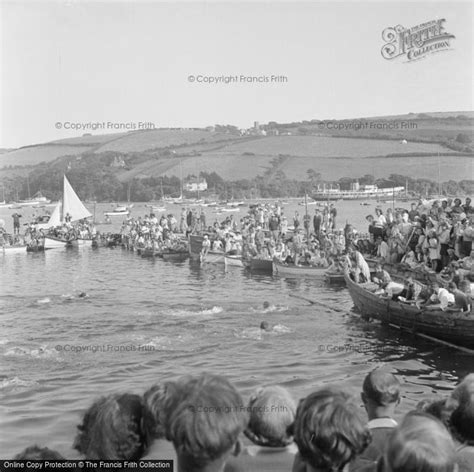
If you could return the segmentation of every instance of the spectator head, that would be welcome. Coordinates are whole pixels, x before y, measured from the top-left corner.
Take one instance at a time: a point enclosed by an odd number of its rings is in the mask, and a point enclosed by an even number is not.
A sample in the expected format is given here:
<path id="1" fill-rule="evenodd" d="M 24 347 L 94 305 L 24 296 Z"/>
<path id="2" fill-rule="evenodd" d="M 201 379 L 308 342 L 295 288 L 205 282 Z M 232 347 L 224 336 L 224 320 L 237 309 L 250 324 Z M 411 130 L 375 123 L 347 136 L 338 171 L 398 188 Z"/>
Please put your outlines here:
<path id="1" fill-rule="evenodd" d="M 143 456 L 150 442 L 150 436 L 145 427 L 145 408 L 140 396 L 131 394 L 114 394 L 97 400 L 85 413 L 82 424 L 77 427 L 79 431 L 75 439 L 73 447 L 83 454 L 87 459 L 124 460 L 138 460 Z"/>
<path id="2" fill-rule="evenodd" d="M 302 458 L 308 465 L 316 469 L 331 470 L 342 470 L 351 460 L 364 451 L 370 441 L 370 433 L 365 423 L 359 416 L 357 407 L 351 402 L 349 397 L 345 392 L 335 389 L 325 389 L 313 393 L 301 401 L 297 409 L 296 417 L 293 430 L 295 440 Z"/>
<path id="3" fill-rule="evenodd" d="M 63 460 L 66 459 L 57 452 L 50 449 L 46 447 L 41 448 L 36 445 L 28 447 L 13 458 L 15 460 Z"/>
<path id="4" fill-rule="evenodd" d="M 203 374 L 196 377 L 192 377 L 183 384 L 180 396 L 168 418 L 168 424 L 167 439 L 173 442 L 177 454 L 179 471 L 189 471 L 222 470 L 228 457 L 238 445 L 238 437 L 248 424 L 248 416 L 241 397 L 233 385 L 222 376 Z"/>
<path id="5" fill-rule="evenodd" d="M 167 413 L 172 410 L 174 402 L 177 398 L 179 386 L 178 382 L 165 382 L 158 385 L 154 385 L 145 392 L 143 398 L 146 411 L 145 420 L 146 428 L 150 433 L 153 438 L 160 439 L 166 437 Z"/>
<path id="6" fill-rule="evenodd" d="M 249 398 L 248 409 L 250 416 L 248 427 L 245 431 L 245 435 L 253 442 L 259 445 L 273 447 L 283 447 L 288 445 L 293 442 L 293 438 L 289 430 L 294 421 L 296 412 L 296 404 L 288 391 L 280 386 L 271 386 L 260 388 Z"/>
<path id="7" fill-rule="evenodd" d="M 455 282 L 452 281 L 448 283 L 448 290 L 452 293 L 457 290 L 457 286 Z"/>
<path id="8" fill-rule="evenodd" d="M 453 472 L 457 470 L 455 462 L 455 448 L 454 443 L 448 431 L 440 421 L 430 415 L 420 412 L 412 412 L 407 414 L 401 423 L 395 430 L 386 444 L 384 453 L 381 459 L 379 470 L 386 472 Z"/>
<path id="9" fill-rule="evenodd" d="M 382 368 L 375 369 L 366 376 L 363 383 L 361 397 L 370 419 L 373 419 L 380 416 L 392 416 L 394 410 L 400 399 L 400 383 L 396 377 Z"/>
<path id="10" fill-rule="evenodd" d="M 474 443 L 474 374 L 470 374 L 456 387 L 451 396 L 451 400 L 456 406 L 451 416 L 451 425 L 455 434 L 461 442 L 466 442 L 470 444 Z"/>

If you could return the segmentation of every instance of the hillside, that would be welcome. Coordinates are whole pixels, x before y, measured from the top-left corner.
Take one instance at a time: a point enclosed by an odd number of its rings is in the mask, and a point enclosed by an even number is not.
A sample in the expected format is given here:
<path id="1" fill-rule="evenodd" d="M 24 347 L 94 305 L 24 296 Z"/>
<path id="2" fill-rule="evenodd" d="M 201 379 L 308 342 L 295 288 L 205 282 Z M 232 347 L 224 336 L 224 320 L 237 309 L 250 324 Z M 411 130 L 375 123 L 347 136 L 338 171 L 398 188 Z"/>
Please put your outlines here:
<path id="1" fill-rule="evenodd" d="M 47 174 L 49 169 L 70 169 L 78 166 L 82 159 L 87 158 L 87 162 L 101 162 L 107 175 L 123 184 L 138 179 L 196 175 L 202 172 L 216 173 L 226 181 L 249 179 L 265 175 L 267 179 L 279 173 L 290 179 L 306 181 L 308 168 L 320 173 L 322 179 L 331 180 L 368 174 L 381 178 L 394 173 L 438 180 L 438 174 L 444 180 L 474 179 L 474 155 L 472 145 L 474 126 L 474 112 L 445 113 L 413 114 L 333 121 L 310 120 L 299 123 L 270 123 L 260 126 L 268 135 L 251 128 L 245 135 L 239 134 L 235 127 L 227 126 L 205 129 L 162 129 L 100 135 L 89 134 L 21 148 L 0 154 L 0 179 L 11 188 L 19 187 L 15 182 L 23 182 L 27 174 Z M 411 122 L 409 129 L 401 129 L 400 123 Z M 397 126 L 386 125 L 398 122 Z"/>

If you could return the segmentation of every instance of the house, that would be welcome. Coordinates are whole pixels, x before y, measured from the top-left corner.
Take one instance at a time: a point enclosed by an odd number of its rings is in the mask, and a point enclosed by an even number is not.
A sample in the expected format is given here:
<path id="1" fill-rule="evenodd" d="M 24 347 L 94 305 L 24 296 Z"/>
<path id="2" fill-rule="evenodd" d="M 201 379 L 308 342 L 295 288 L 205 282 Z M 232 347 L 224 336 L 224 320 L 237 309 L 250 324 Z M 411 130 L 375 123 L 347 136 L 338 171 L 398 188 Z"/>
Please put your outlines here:
<path id="1" fill-rule="evenodd" d="M 200 180 L 196 180 L 185 183 L 185 190 L 191 192 L 205 191 L 208 187 L 207 182 L 204 178 Z"/>

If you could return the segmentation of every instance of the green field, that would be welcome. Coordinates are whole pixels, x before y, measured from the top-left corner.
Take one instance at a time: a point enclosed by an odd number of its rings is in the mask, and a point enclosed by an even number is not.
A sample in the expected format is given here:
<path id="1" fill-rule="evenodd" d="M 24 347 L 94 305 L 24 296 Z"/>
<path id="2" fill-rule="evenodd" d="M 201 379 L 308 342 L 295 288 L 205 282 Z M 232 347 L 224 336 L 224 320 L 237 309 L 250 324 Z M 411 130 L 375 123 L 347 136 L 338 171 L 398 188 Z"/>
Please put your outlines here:
<path id="1" fill-rule="evenodd" d="M 422 152 L 433 153 L 442 152 L 446 149 L 437 144 L 423 143 L 413 143 L 401 144 L 397 141 L 385 140 L 338 138 L 323 136 L 277 136 L 275 137 L 266 137 L 248 142 L 232 144 L 216 151 L 208 153 L 208 155 L 225 156 L 238 156 L 244 153 L 253 153 L 257 155 L 273 156 L 286 155 L 304 157 L 360 157 L 383 156 L 395 153 L 415 153 Z"/>
<path id="2" fill-rule="evenodd" d="M 22 148 L 0 155 L 0 167 L 13 166 L 31 166 L 36 165 L 42 162 L 50 162 L 62 156 L 69 155 L 73 155 L 77 156 L 91 149 L 89 146 L 77 146 L 57 145 L 47 144 L 44 145 Z"/>
<path id="3" fill-rule="evenodd" d="M 96 149 L 97 153 L 108 151 L 131 152 L 137 152 L 170 147 L 182 146 L 186 144 L 200 143 L 204 142 L 206 143 L 235 138 L 231 135 L 222 133 L 209 132 L 204 130 L 200 131 L 190 130 L 154 130 L 149 131 L 130 133 L 120 138 L 114 139 L 104 144 Z"/>

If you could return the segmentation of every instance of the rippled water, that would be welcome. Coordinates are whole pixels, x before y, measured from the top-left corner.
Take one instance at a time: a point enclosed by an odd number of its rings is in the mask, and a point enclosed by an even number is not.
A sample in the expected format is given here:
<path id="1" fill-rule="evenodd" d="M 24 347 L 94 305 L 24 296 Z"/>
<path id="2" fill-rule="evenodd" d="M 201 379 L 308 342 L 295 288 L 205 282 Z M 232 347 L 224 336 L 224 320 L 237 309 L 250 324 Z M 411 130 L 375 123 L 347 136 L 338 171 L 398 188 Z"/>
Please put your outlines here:
<path id="1" fill-rule="evenodd" d="M 419 401 L 436 393 L 444 393 L 472 368 L 472 358 L 364 321 L 351 311 L 352 303 L 346 290 L 330 288 L 317 281 L 286 279 L 251 274 L 242 269 L 207 265 L 203 267 L 188 261 L 177 264 L 143 258 L 121 249 L 85 249 L 55 250 L 44 253 L 0 256 L 0 357 L 1 363 L 0 386 L 0 457 L 11 457 L 28 445 L 38 443 L 56 449 L 68 458 L 77 457 L 71 446 L 81 414 L 94 399 L 103 394 L 119 391 L 142 392 L 152 384 L 184 374 L 206 371 L 228 375 L 245 396 L 262 384 L 281 383 L 298 398 L 326 383 L 340 383 L 357 396 L 365 374 L 376 366 L 387 364 L 404 382 L 404 392 L 399 414 L 409 410 Z M 260 332 L 259 324 L 265 319 L 275 328 L 270 332 Z M 338 310 L 310 304 L 304 298 L 319 301 Z M 272 302 L 271 310 L 263 310 L 263 301 Z M 81 291 L 87 292 L 88 298 L 76 298 Z"/>

